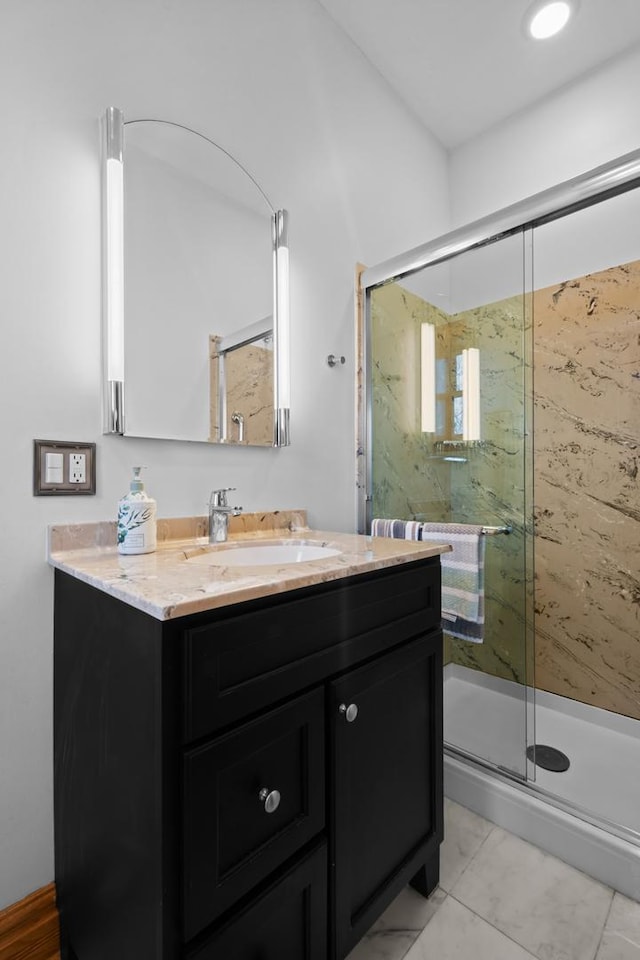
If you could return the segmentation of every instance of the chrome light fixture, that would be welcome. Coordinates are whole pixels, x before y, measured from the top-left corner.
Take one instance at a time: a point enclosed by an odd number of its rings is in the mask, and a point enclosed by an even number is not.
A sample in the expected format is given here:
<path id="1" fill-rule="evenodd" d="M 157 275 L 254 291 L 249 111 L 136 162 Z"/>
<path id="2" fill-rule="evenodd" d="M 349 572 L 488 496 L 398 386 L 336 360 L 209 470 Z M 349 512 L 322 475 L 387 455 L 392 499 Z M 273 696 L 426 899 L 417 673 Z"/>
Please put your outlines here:
<path id="1" fill-rule="evenodd" d="M 290 444 L 290 311 L 289 288 L 288 218 L 286 210 L 277 210 L 273 216 L 274 284 L 274 363 L 276 375 L 274 377 L 274 446 L 286 446 Z"/>
<path id="2" fill-rule="evenodd" d="M 575 0 L 550 0 L 539 0 L 528 9 L 525 19 L 527 34 L 534 39 L 547 39 L 559 33 L 567 24 L 575 8 Z"/>
<path id="3" fill-rule="evenodd" d="M 103 149 L 102 180 L 103 228 L 103 353 L 105 394 L 103 400 L 103 429 L 105 433 L 124 434 L 124 222 L 123 169 L 123 141 L 124 121 L 122 111 L 114 107 L 108 107 L 104 118 L 102 143 Z"/>

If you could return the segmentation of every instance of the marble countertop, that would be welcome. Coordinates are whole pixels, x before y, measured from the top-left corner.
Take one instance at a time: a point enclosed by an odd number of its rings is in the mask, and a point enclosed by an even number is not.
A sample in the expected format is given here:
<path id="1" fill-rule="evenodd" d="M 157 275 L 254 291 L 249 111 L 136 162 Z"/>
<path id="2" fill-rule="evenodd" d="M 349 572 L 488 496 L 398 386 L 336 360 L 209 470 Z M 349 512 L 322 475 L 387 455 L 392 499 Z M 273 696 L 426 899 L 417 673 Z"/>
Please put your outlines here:
<path id="1" fill-rule="evenodd" d="M 236 567 L 188 562 L 188 558 L 211 549 L 206 536 L 206 517 L 158 520 L 158 547 L 154 553 L 131 556 L 120 555 L 116 548 L 115 522 L 49 527 L 49 564 L 161 620 L 166 620 L 276 594 L 442 554 L 449 549 L 446 545 L 314 530 L 307 528 L 305 510 L 242 515 L 230 520 L 229 543 L 281 539 L 311 542 L 341 550 L 338 555 L 302 563 Z"/>

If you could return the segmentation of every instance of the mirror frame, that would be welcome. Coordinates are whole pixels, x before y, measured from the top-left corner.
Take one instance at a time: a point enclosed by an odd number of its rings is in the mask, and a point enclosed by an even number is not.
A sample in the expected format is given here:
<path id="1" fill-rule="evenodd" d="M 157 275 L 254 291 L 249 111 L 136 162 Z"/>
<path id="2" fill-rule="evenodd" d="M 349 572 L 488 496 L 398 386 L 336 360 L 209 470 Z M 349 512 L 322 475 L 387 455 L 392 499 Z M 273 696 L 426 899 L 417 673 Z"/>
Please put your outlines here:
<path id="1" fill-rule="evenodd" d="M 124 357 L 125 337 L 124 270 L 124 113 L 116 107 L 108 107 L 102 121 L 102 277 L 103 434 L 126 435 L 124 399 L 125 395 Z M 171 121 L 153 118 L 141 119 L 126 122 L 158 122 L 181 128 L 201 137 L 226 155 L 252 182 L 262 195 L 271 210 L 273 277 L 273 342 L 274 348 L 273 447 L 289 446 L 290 442 L 290 337 L 288 215 L 286 210 L 274 208 L 257 182 L 231 154 L 214 141 L 193 129 Z"/>

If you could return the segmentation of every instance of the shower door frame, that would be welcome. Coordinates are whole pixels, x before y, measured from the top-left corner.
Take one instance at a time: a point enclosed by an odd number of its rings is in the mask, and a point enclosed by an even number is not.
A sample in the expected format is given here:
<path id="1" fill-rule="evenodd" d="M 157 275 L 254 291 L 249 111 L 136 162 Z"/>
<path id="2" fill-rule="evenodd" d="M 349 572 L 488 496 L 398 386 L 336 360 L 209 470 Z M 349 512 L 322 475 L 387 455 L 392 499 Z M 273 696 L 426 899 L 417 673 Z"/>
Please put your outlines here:
<path id="1" fill-rule="evenodd" d="M 358 385 L 356 480 L 358 533 L 369 533 L 372 517 L 373 491 L 372 487 L 373 431 L 371 331 L 371 294 L 375 288 L 404 279 L 427 267 L 450 260 L 464 253 L 521 232 L 525 246 L 531 248 L 533 229 L 537 226 L 565 216 L 640 186 L 640 148 L 459 228 L 372 267 L 358 270 L 356 298 L 359 308 L 357 369 L 362 370 L 362 380 Z M 532 618 L 525 618 L 526 703 L 525 748 L 535 743 L 535 718 L 534 639 Z M 535 765 L 527 758 L 525 778 L 449 744 L 445 744 L 446 751 L 521 783 L 535 781 Z M 533 575 L 533 539 L 532 518 L 531 514 L 523 519 L 528 542 L 525 546 L 525 556 L 530 562 Z M 533 294 L 532 257 L 525 258 L 524 299 Z M 525 435 L 532 432 L 532 402 L 525 405 Z"/>

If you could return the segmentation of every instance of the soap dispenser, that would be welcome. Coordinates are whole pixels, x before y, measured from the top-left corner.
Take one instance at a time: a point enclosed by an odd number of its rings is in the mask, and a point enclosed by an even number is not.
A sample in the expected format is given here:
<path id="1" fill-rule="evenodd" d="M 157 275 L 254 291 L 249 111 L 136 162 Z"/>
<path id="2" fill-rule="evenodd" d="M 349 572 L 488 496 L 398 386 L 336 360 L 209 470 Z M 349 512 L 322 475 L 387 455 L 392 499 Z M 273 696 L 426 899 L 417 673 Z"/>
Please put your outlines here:
<path id="1" fill-rule="evenodd" d="M 118 508 L 117 531 L 117 548 L 119 553 L 128 555 L 149 553 L 156 550 L 156 501 L 147 495 L 144 488 L 144 484 L 140 478 L 141 467 L 134 467 L 129 493 L 119 501 Z"/>

